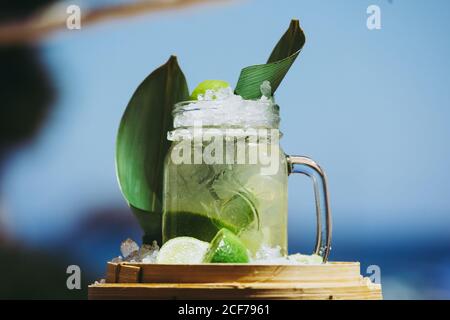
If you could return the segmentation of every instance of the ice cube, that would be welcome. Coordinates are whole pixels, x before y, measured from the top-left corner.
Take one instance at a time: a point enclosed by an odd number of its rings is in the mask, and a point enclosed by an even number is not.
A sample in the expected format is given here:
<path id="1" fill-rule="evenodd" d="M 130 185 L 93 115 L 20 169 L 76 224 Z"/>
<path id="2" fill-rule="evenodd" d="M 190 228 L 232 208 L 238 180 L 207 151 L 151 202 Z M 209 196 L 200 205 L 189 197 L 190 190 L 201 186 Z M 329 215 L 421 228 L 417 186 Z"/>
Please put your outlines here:
<path id="1" fill-rule="evenodd" d="M 260 202 L 264 200 L 266 207 L 272 203 L 279 203 L 280 193 L 282 193 L 284 189 L 282 184 L 278 180 L 271 176 L 267 175 L 253 175 L 246 181 L 245 186 Z"/>
<path id="2" fill-rule="evenodd" d="M 106 280 L 104 279 L 100 279 L 99 281 L 95 281 L 94 284 L 95 285 L 105 284 L 106 282 Z"/>
<path id="3" fill-rule="evenodd" d="M 218 100 L 223 100 L 232 96 L 233 96 L 233 91 L 230 86 L 226 88 L 221 88 L 215 92 L 215 98 Z"/>
<path id="4" fill-rule="evenodd" d="M 122 256 L 126 259 L 128 259 L 131 254 L 135 252 L 139 251 L 139 247 L 137 243 L 131 239 L 129 238 L 122 242 L 120 249 L 122 254 Z"/>
<path id="5" fill-rule="evenodd" d="M 123 262 L 123 260 L 122 256 L 119 256 L 114 258 L 110 261 L 113 263 L 119 263 Z"/>
<path id="6" fill-rule="evenodd" d="M 256 264 L 270 264 L 293 265 L 291 264 L 300 265 L 315 265 L 324 263 L 322 257 L 316 254 L 306 255 L 298 253 L 285 256 L 281 254 L 281 248 L 278 246 L 274 247 L 270 247 L 266 245 L 262 245 L 258 252 L 256 253 L 255 257 L 252 262 Z"/>
<path id="7" fill-rule="evenodd" d="M 287 256 L 281 255 L 281 248 L 278 246 L 274 247 L 270 247 L 266 245 L 263 245 L 256 254 L 254 259 L 253 259 L 252 263 L 257 264 L 264 264 L 271 265 L 275 264 L 286 265 L 313 265 L 322 263 L 322 258 L 318 255 L 314 254 L 310 255 L 306 255 L 298 253 Z"/>
<path id="8" fill-rule="evenodd" d="M 208 91 L 207 89 L 204 95 L 204 100 L 213 100 L 215 99 L 215 95 L 216 95 L 214 90 L 212 90 L 208 89 Z"/>
<path id="9" fill-rule="evenodd" d="M 288 264 L 292 264 L 292 263 L 287 257 L 282 255 L 280 246 L 272 247 L 270 247 L 266 245 L 262 245 L 258 252 L 256 253 L 255 258 L 252 262 L 252 263 L 259 264 L 265 264 L 270 265 L 277 264 L 284 265 Z"/>
<path id="10" fill-rule="evenodd" d="M 159 250 L 155 250 L 148 253 L 142 258 L 141 262 L 146 263 L 156 263 L 156 260 L 158 256 Z"/>
<path id="11" fill-rule="evenodd" d="M 264 80 L 260 86 L 260 90 L 263 97 L 270 98 L 272 94 L 272 91 L 271 86 L 269 81 L 265 80 L 265 82 Z"/>
<path id="12" fill-rule="evenodd" d="M 129 254 L 125 259 L 126 262 L 140 262 L 141 260 L 139 250 L 136 250 Z"/>
<path id="13" fill-rule="evenodd" d="M 153 251 L 152 246 L 148 244 L 143 244 L 140 249 L 139 251 L 139 255 L 142 257 L 149 253 L 149 252 Z"/>
<path id="14" fill-rule="evenodd" d="M 297 254 L 293 254 L 288 256 L 288 259 L 293 262 L 299 264 L 322 264 L 323 260 L 324 259 L 320 256 L 316 254 L 309 255 L 305 255 L 298 253 Z"/>
<path id="15" fill-rule="evenodd" d="M 266 260 L 271 259 L 278 258 L 282 257 L 281 251 L 281 247 L 279 246 L 274 247 L 270 247 L 266 245 L 262 245 L 260 249 L 256 254 L 256 260 Z"/>
<path id="16" fill-rule="evenodd" d="M 144 244 L 141 248 L 139 252 L 139 257 L 141 262 L 148 263 L 154 263 L 156 262 L 156 258 L 159 252 L 159 247 L 156 241 L 153 241 L 151 245 L 147 244 Z"/>

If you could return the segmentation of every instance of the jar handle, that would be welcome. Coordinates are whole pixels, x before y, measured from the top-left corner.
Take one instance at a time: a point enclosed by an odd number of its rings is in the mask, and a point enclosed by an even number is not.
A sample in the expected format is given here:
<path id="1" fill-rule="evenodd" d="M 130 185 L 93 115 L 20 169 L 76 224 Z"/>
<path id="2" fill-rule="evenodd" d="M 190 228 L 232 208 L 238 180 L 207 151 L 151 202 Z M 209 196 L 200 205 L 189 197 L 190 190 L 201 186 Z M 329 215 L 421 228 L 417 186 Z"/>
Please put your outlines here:
<path id="1" fill-rule="evenodd" d="M 326 175 L 319 165 L 313 160 L 307 157 L 301 156 L 287 156 L 287 159 L 289 174 L 294 173 L 298 173 L 306 175 L 312 179 L 313 183 L 316 208 L 316 218 L 317 222 L 316 233 L 316 240 L 314 253 L 319 255 L 323 258 L 323 262 L 327 261 L 331 248 L 332 223 L 331 218 L 331 210 L 329 204 L 329 199 Z"/>

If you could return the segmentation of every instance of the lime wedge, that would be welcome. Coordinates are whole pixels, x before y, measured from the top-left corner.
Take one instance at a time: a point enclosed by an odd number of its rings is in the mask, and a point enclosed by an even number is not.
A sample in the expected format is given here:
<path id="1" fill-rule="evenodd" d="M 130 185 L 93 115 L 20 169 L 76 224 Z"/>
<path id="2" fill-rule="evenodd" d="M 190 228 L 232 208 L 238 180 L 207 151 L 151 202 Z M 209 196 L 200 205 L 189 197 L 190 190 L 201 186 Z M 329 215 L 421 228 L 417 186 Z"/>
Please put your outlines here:
<path id="1" fill-rule="evenodd" d="M 223 228 L 217 234 L 212 241 L 204 259 L 204 262 L 211 263 L 248 263 L 249 259 L 247 249 L 240 240 L 237 236 L 227 229 Z"/>
<path id="2" fill-rule="evenodd" d="M 206 90 L 212 90 L 216 91 L 222 88 L 226 88 L 231 86 L 228 82 L 220 80 L 206 80 L 202 82 L 201 82 L 193 91 L 190 97 L 190 99 L 194 100 L 198 100 L 198 95 L 204 95 L 206 92 Z"/>
<path id="3" fill-rule="evenodd" d="M 211 188 L 210 192 L 218 199 L 214 209 L 214 215 L 220 224 L 218 229 L 226 228 L 237 234 L 238 234 L 245 229 L 259 229 L 259 215 L 258 208 L 259 200 L 251 190 L 243 186 L 235 172 L 228 170 L 224 170 L 221 174 L 217 176 L 211 184 Z"/>
<path id="4" fill-rule="evenodd" d="M 207 252 L 209 245 L 208 243 L 191 237 L 178 237 L 172 239 L 168 241 L 162 246 L 160 250 L 157 258 L 155 263 L 164 264 L 195 264 L 202 263 L 206 252 Z"/>

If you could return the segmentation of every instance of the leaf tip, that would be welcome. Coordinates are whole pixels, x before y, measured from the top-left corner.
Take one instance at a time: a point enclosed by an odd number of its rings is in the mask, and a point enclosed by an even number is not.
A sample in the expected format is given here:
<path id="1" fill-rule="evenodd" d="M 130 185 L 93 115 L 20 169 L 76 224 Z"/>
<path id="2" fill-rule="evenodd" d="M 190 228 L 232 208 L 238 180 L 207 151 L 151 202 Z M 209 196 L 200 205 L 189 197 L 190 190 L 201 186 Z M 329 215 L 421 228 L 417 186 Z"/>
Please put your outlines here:
<path id="1" fill-rule="evenodd" d="M 298 33 L 303 40 L 303 44 L 305 43 L 306 39 L 306 37 L 300 25 L 299 19 L 292 19 L 291 21 L 287 32 L 294 33 Z M 303 47 L 303 45 L 300 46 Z"/>
<path id="2" fill-rule="evenodd" d="M 288 28 L 288 32 L 299 32 L 304 35 L 303 31 L 300 25 L 300 23 L 298 19 L 292 19 Z"/>
<path id="3" fill-rule="evenodd" d="M 298 19 L 292 19 L 290 23 L 290 26 L 288 27 L 293 28 L 300 28 L 300 24 Z"/>
<path id="4" fill-rule="evenodd" d="M 168 64 L 178 65 L 178 60 L 176 55 L 171 55 L 168 60 L 167 63 Z"/>

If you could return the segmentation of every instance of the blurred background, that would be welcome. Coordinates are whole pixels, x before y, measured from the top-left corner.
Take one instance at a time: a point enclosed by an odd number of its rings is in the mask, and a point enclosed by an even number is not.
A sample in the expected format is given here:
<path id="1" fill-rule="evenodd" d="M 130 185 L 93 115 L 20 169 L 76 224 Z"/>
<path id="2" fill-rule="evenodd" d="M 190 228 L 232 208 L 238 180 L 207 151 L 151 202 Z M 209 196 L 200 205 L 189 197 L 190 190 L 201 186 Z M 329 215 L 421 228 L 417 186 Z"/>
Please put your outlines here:
<path id="1" fill-rule="evenodd" d="M 363 275 L 370 264 L 380 266 L 385 299 L 450 299 L 450 150 L 449 146 L 450 84 L 450 2 L 446 0 L 422 0 L 182 1 L 147 1 L 143 6 L 136 1 L 105 0 L 43 1 L 1 1 L 0 9 L 0 298 L 86 298 L 87 285 L 104 276 L 106 261 L 120 254 L 120 242 L 128 237 L 140 241 L 141 233 L 119 190 L 115 175 L 114 156 L 115 137 L 121 116 L 135 88 L 154 69 L 165 62 L 172 53 L 177 55 L 191 90 L 203 79 L 222 79 L 235 84 L 242 67 L 264 62 L 293 17 L 298 18 L 307 36 L 305 48 L 276 93 L 282 116 L 283 146 L 287 153 L 311 156 L 325 168 L 329 178 L 334 225 L 332 260 L 361 261 Z M 308 179 L 296 177 L 290 180 L 289 247 L 292 252 L 311 252 L 314 238 L 314 213 L 312 188 Z M 71 264 L 80 265 L 82 272 L 82 290 L 68 290 L 66 286 L 66 267 Z M 65 29 L 66 9 L 71 3 L 80 6 L 83 20 L 80 30 Z M 368 5 L 377 4 L 381 10 L 381 30 L 369 30 L 366 25 Z"/>

